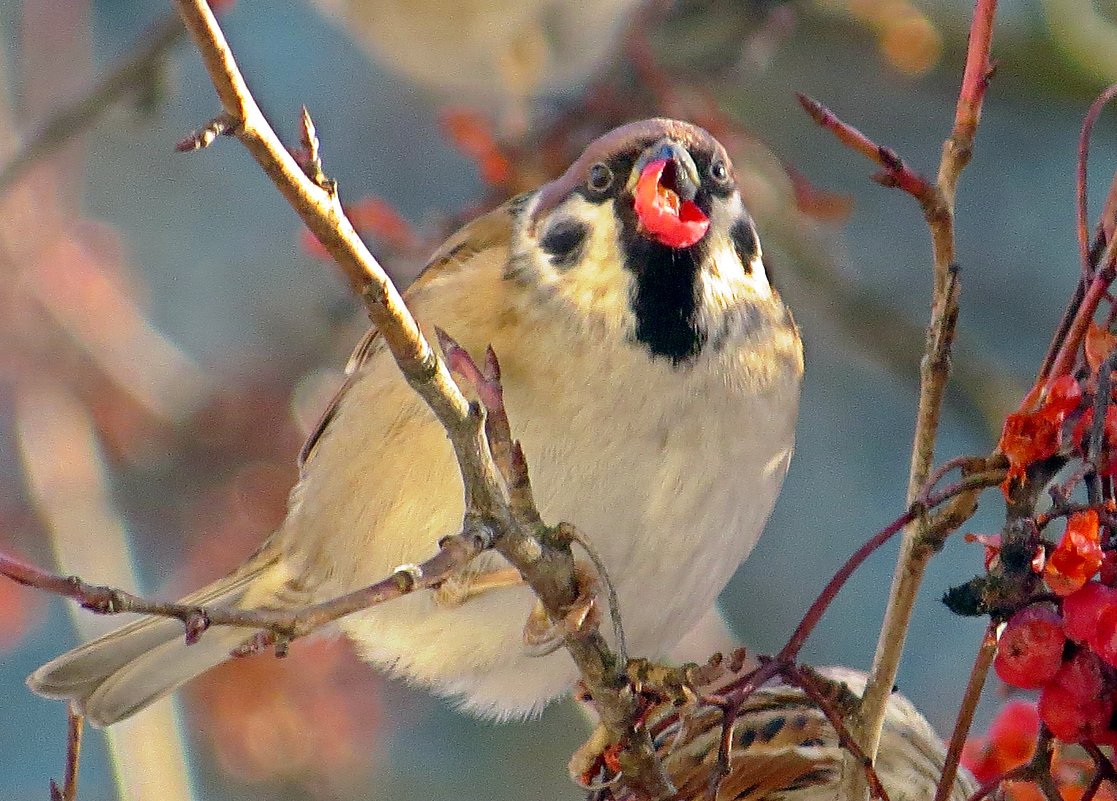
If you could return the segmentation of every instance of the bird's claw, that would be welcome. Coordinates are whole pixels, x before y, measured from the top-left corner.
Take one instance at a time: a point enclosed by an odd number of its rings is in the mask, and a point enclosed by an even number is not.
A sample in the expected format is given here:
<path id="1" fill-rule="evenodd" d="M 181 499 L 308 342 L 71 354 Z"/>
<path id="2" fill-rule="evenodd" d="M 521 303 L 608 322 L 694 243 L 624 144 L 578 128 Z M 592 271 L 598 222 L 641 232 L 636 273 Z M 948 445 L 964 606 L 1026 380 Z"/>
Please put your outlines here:
<path id="1" fill-rule="evenodd" d="M 587 741 L 577 748 L 568 763 L 569 774 L 574 782 L 586 790 L 598 790 L 615 783 L 621 776 L 621 772 L 618 757 L 621 748 L 620 744 L 611 742 L 608 732 L 604 725 L 599 724 L 594 730 Z"/>
<path id="2" fill-rule="evenodd" d="M 597 598 L 600 588 L 600 580 L 592 566 L 580 561 L 575 561 L 574 572 L 578 588 L 578 595 L 574 602 L 562 610 L 563 614 L 560 620 L 554 621 L 540 601 L 536 602 L 523 628 L 523 642 L 528 653 L 533 656 L 544 656 L 557 650 L 567 637 L 584 637 L 598 630 L 602 617 Z"/>

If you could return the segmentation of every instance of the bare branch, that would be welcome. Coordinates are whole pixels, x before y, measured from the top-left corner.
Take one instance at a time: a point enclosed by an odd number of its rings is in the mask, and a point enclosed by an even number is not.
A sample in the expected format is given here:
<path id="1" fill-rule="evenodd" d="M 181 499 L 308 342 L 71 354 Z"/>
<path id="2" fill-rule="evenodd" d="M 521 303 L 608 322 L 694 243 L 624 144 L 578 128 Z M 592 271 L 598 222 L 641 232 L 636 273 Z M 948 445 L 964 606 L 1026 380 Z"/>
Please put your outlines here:
<path id="1" fill-rule="evenodd" d="M 176 0 L 176 5 L 201 55 L 225 112 L 238 123 L 236 134 L 316 237 L 342 268 L 353 289 L 364 301 L 369 314 L 410 385 L 423 398 L 445 428 L 456 453 L 465 489 L 466 527 L 479 520 L 495 531 L 494 547 L 519 570 L 556 623 L 579 598 L 579 588 L 569 544 L 548 535 L 535 513 L 533 522 L 509 505 L 484 432 L 484 413 L 479 405 L 468 403 L 444 364 L 427 342 L 390 279 L 368 251 L 345 216 L 338 195 L 310 180 L 274 134 L 248 89 L 214 16 L 205 0 Z M 597 631 L 565 637 L 565 643 L 595 701 L 610 740 L 621 748 L 618 758 L 626 783 L 649 798 L 663 798 L 674 792 L 645 731 L 639 724 L 639 704 L 623 676 L 624 667 Z"/>
<path id="2" fill-rule="evenodd" d="M 1084 120 L 1080 133 L 1077 162 L 1076 179 L 1076 226 L 1083 279 L 1088 281 L 1094 265 L 1090 255 L 1090 240 L 1088 228 L 1087 192 L 1087 164 L 1090 139 L 1093 127 L 1105 106 L 1117 96 L 1117 83 L 1106 89 L 1091 105 Z M 1112 221 L 1106 222 L 1103 215 L 1103 225 L 1112 226 Z M 1107 234 L 1106 240 L 1113 238 Z"/>
<path id="3" fill-rule="evenodd" d="M 990 46 L 997 0 L 977 0 L 974 10 L 966 62 L 952 133 L 944 144 L 934 195 L 921 202 L 932 240 L 934 287 L 931 316 L 921 371 L 920 391 L 907 494 L 909 504 L 915 502 L 930 477 L 940 416 L 949 376 L 950 357 L 957 319 L 960 284 L 955 256 L 954 207 L 958 177 L 969 162 L 990 71 Z M 929 521 L 922 515 L 905 528 L 884 621 L 859 714 L 858 741 L 869 757 L 875 759 L 881 736 L 888 698 L 894 685 L 916 595 L 934 548 L 928 543 Z"/>
<path id="4" fill-rule="evenodd" d="M 25 138 L 19 149 L 0 165 L 0 193 L 21 177 L 36 163 L 76 136 L 91 127 L 104 112 L 125 95 L 143 88 L 151 83 L 160 62 L 168 51 L 185 33 L 180 19 L 170 16 L 156 24 L 140 38 L 143 44 L 134 54 L 112 68 L 76 100 L 57 109 L 40 127 Z"/>
<path id="5" fill-rule="evenodd" d="M 835 135 L 843 144 L 883 167 L 882 172 L 873 176 L 873 180 L 887 187 L 899 188 L 916 198 L 922 204 L 934 194 L 934 186 L 922 176 L 911 170 L 895 151 L 885 146 L 877 144 L 860 131 L 842 120 L 823 104 L 804 94 L 797 93 L 798 101 L 816 123 Z"/>
<path id="6" fill-rule="evenodd" d="M 964 745 L 968 736 L 987 675 L 996 651 L 996 624 L 990 624 L 983 637 L 963 698 L 949 745 L 946 758 L 936 792 L 934 801 L 948 801 L 953 789 Z"/>
<path id="7" fill-rule="evenodd" d="M 784 673 L 785 678 L 802 689 L 823 713 L 834 729 L 841 744 L 861 766 L 871 795 L 880 801 L 889 801 L 889 797 L 873 764 L 873 760 L 864 753 L 853 738 L 842 717 L 837 710 L 830 695 L 836 682 L 825 679 L 809 668 L 797 667 Z"/>
<path id="8" fill-rule="evenodd" d="M 220 625 L 264 630 L 274 635 L 258 644 L 275 644 L 304 636 L 313 630 L 353 612 L 397 598 L 417 590 L 436 586 L 452 576 L 484 549 L 491 546 L 492 532 L 479 528 L 471 534 L 465 533 L 444 538 L 437 554 L 419 565 L 404 565 L 379 582 L 332 600 L 298 609 L 241 609 L 215 606 L 203 607 L 147 599 L 112 587 L 92 585 L 75 576 L 65 577 L 46 572 L 0 552 L 0 574 L 22 584 L 69 598 L 92 612 L 105 615 L 135 613 L 173 618 L 183 621 L 187 642 L 196 641 L 209 626 Z"/>
<path id="9" fill-rule="evenodd" d="M 50 785 L 50 793 L 51 801 L 77 801 L 77 784 L 84 727 L 84 716 L 71 708 L 68 712 L 68 729 L 66 761 L 63 784 L 61 788 L 51 779 Z"/>

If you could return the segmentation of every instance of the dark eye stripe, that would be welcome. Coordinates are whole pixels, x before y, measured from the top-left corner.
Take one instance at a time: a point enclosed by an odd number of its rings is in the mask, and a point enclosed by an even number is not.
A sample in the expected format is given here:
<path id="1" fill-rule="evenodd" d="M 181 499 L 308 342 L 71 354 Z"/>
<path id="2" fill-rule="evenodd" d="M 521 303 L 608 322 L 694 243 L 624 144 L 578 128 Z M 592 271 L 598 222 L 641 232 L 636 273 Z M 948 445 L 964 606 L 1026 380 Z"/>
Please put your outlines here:
<path id="1" fill-rule="evenodd" d="M 575 219 L 566 218 L 558 221 L 549 227 L 540 241 L 540 245 L 555 267 L 562 269 L 569 269 L 579 262 L 582 256 L 589 233 L 589 226 L 585 223 Z"/>
<path id="2" fill-rule="evenodd" d="M 733 224 L 729 233 L 735 249 L 747 273 L 751 270 L 751 263 L 755 258 L 758 252 L 759 242 L 750 220 L 746 217 L 742 217 Z"/>

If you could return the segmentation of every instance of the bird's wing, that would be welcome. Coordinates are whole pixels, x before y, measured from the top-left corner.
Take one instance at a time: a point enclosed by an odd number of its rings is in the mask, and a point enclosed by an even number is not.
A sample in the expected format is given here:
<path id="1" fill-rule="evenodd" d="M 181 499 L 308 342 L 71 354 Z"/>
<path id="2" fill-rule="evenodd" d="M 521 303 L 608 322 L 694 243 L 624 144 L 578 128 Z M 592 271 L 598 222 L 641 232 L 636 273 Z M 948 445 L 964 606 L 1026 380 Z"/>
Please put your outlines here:
<path id="1" fill-rule="evenodd" d="M 808 786 L 826 784 L 841 761 L 834 732 L 820 712 L 794 688 L 766 688 L 750 698 L 739 713 L 734 727 L 730 771 L 721 781 L 717 801 L 766 801 Z M 666 748 L 667 765 L 686 798 L 692 790 L 697 798 L 704 793 L 716 761 L 721 730 L 721 713 L 708 709 L 697 713 L 685 726 L 682 742 Z M 676 728 L 659 738 L 665 743 L 679 735 Z"/>
<path id="2" fill-rule="evenodd" d="M 448 238 L 429 260 L 423 270 L 404 294 L 408 306 L 414 311 L 416 305 L 421 305 L 426 290 L 438 279 L 454 272 L 466 270 L 495 258 L 506 259 L 516 216 L 522 208 L 528 195 L 519 195 L 493 210 L 473 220 Z M 298 458 L 298 467 L 301 472 L 312 454 L 316 445 L 336 414 L 339 405 L 361 372 L 368 359 L 382 347 L 378 330 L 373 326 L 362 336 L 346 364 L 346 379 L 333 397 L 303 445 Z"/>

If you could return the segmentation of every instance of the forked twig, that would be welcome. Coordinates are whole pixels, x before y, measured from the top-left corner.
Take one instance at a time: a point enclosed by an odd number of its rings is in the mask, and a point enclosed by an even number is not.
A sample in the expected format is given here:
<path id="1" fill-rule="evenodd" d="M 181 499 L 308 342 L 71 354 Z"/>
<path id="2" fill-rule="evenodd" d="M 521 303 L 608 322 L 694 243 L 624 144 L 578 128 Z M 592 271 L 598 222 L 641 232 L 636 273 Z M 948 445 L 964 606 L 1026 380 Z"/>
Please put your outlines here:
<path id="1" fill-rule="evenodd" d="M 836 134 L 841 141 L 886 168 L 887 183 L 904 189 L 918 199 L 930 232 L 933 250 L 934 291 L 926 344 L 920 372 L 920 391 L 907 494 L 908 504 L 914 504 L 929 482 L 939 421 L 949 373 L 949 363 L 958 311 L 959 275 L 955 254 L 954 207 L 958 178 L 969 161 L 991 70 L 990 49 L 997 0 L 977 0 L 972 17 L 966 63 L 958 98 L 953 128 L 944 145 L 935 184 L 927 186 L 892 151 L 881 147 L 810 100 L 803 103 L 814 119 Z M 876 758 L 888 699 L 893 687 L 916 596 L 927 564 L 935 549 L 928 544 L 929 523 L 925 515 L 916 515 L 905 529 L 885 616 L 859 716 L 858 740 L 868 757 Z"/>
<path id="2" fill-rule="evenodd" d="M 210 626 L 219 625 L 263 630 L 273 636 L 258 639 L 256 647 L 286 642 L 305 635 L 318 628 L 353 612 L 395 599 L 419 589 L 434 587 L 451 577 L 492 544 L 493 532 L 479 525 L 469 531 L 443 538 L 436 554 L 421 564 L 400 566 L 390 575 L 377 583 L 328 601 L 297 609 L 240 609 L 233 607 L 195 606 L 149 599 L 115 588 L 90 584 L 75 576 L 64 577 L 41 570 L 0 552 L 0 574 L 22 584 L 69 598 L 97 614 L 139 613 L 177 619 L 183 622 L 187 641 L 196 641 Z"/>

